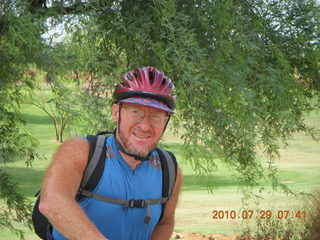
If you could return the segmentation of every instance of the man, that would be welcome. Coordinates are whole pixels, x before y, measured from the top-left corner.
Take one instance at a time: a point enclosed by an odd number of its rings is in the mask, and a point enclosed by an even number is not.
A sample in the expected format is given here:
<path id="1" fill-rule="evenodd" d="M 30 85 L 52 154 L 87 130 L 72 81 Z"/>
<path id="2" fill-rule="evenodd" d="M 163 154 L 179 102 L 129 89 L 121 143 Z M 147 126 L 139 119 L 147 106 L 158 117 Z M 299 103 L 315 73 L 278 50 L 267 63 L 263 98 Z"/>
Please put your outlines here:
<path id="1" fill-rule="evenodd" d="M 104 171 L 99 183 L 93 191 L 98 194 L 114 198 L 127 199 L 154 199 L 161 198 L 162 190 L 162 172 L 158 154 L 154 150 L 158 144 L 164 132 L 175 107 L 175 96 L 170 95 L 174 87 L 169 78 L 155 68 L 151 67 L 146 67 L 130 71 L 123 76 L 121 84 L 117 85 L 114 94 L 115 102 L 112 107 L 112 117 L 116 124 L 115 135 L 108 138 L 106 142 L 107 148 L 106 161 Z M 73 240 L 145 240 L 149 239 L 156 240 L 169 239 L 172 233 L 174 224 L 174 214 L 182 181 L 181 171 L 178 169 L 176 181 L 171 199 L 167 202 L 161 220 L 162 204 L 156 204 L 148 206 L 151 218 L 148 224 L 143 221 L 147 210 L 143 208 L 126 208 L 120 205 L 109 203 L 86 197 L 77 202 L 75 197 L 88 161 L 89 144 L 86 139 L 76 138 L 64 142 L 53 156 L 53 160 L 46 172 L 41 193 L 40 210 L 54 226 L 53 235 L 54 240 L 68 239 Z"/>

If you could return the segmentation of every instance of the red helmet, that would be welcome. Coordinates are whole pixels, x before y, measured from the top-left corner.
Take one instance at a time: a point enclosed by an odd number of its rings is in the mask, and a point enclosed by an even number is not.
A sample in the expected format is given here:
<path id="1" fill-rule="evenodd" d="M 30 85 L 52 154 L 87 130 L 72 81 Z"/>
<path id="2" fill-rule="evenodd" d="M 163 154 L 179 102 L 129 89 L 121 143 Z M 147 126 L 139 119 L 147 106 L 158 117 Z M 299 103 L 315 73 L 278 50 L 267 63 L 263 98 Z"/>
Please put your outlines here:
<path id="1" fill-rule="evenodd" d="M 173 111 L 175 107 L 175 96 L 171 95 L 174 88 L 174 86 L 169 77 L 167 77 L 161 72 L 157 69 L 153 67 L 145 67 L 132 70 L 126 73 L 122 77 L 122 82 L 116 86 L 113 96 L 116 102 L 120 101 L 120 100 L 133 97 L 152 98 L 163 102 Z"/>

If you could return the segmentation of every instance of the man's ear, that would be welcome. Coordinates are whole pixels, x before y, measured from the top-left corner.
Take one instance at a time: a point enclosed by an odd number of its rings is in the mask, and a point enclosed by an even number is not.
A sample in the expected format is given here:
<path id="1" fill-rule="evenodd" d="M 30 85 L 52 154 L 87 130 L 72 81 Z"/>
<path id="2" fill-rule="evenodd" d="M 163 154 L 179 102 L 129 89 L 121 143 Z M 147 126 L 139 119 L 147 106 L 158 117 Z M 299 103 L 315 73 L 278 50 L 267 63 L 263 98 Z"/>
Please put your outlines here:
<path id="1" fill-rule="evenodd" d="M 112 118 L 114 122 L 118 122 L 119 116 L 119 111 L 120 105 L 117 103 L 116 103 L 112 105 Z"/>

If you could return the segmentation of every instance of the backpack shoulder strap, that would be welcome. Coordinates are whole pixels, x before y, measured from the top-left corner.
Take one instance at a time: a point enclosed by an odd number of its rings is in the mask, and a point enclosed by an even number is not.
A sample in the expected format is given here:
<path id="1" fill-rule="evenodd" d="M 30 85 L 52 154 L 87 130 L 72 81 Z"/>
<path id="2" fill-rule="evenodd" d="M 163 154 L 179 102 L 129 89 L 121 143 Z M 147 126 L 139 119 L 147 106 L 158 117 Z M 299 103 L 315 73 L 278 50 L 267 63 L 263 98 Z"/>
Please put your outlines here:
<path id="1" fill-rule="evenodd" d="M 177 172 L 177 164 L 176 159 L 173 153 L 162 149 L 161 148 L 157 148 L 157 152 L 158 152 L 160 158 L 163 175 L 163 197 L 168 197 L 170 198 L 174 188 Z"/>
<path id="2" fill-rule="evenodd" d="M 173 153 L 169 151 L 164 150 L 160 148 L 156 148 L 157 153 L 158 152 L 160 159 L 162 171 L 162 197 L 165 198 L 170 199 L 174 188 L 177 174 L 177 162 L 175 157 Z M 160 219 L 163 217 L 164 210 L 166 203 L 164 203 Z"/>
<path id="3" fill-rule="evenodd" d="M 100 135 L 88 135 L 87 137 L 90 147 L 88 159 L 88 163 L 83 175 L 83 177 L 80 186 L 80 192 L 81 194 L 81 189 L 85 189 L 89 191 L 92 191 L 98 183 L 102 175 L 105 163 L 106 153 L 106 136 Z"/>

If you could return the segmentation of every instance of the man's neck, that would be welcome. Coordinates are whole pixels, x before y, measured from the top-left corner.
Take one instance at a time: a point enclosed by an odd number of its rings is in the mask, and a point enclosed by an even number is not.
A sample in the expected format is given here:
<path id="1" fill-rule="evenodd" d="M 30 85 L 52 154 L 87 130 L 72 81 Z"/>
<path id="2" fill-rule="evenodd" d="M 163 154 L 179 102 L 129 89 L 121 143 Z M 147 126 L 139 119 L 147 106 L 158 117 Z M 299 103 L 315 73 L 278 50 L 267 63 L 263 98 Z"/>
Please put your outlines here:
<path id="1" fill-rule="evenodd" d="M 126 155 L 126 154 L 120 151 L 119 151 L 123 159 L 124 159 L 131 169 L 135 170 L 137 166 L 138 165 L 142 163 L 140 160 L 135 160 L 134 157 Z"/>
<path id="2" fill-rule="evenodd" d="M 142 161 L 138 160 L 137 160 L 132 156 L 130 156 L 124 153 L 118 149 L 118 150 L 122 157 L 124 159 L 131 169 L 135 170 L 137 166 L 138 165 L 142 163 Z M 116 137 L 118 142 L 123 146 L 123 143 L 122 143 L 120 138 L 119 137 L 117 133 L 115 136 Z"/>
<path id="3" fill-rule="evenodd" d="M 134 157 L 127 154 L 123 152 L 118 148 L 118 150 L 122 157 L 124 159 L 131 169 L 135 170 L 138 165 L 142 163 L 142 161 L 138 160 L 137 161 Z M 125 148 L 123 146 L 123 144 L 119 136 L 117 131 L 117 134 L 114 135 L 114 138 L 115 136 L 117 142 L 123 147 L 121 148 Z"/>

